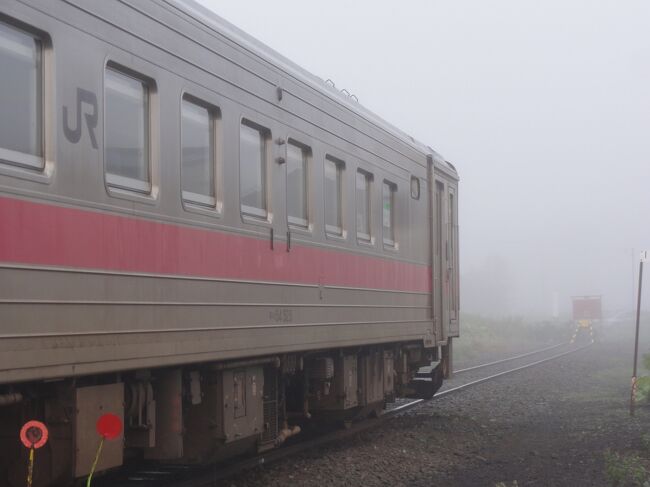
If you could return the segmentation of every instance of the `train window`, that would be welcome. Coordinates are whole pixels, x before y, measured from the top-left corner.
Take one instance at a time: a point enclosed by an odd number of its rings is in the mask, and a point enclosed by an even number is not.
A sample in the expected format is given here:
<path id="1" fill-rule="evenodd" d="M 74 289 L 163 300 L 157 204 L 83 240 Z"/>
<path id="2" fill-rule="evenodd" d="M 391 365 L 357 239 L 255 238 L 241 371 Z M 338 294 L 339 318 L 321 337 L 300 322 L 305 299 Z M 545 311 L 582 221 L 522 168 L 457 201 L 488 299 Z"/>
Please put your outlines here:
<path id="1" fill-rule="evenodd" d="M 182 153 L 181 166 L 182 194 L 183 200 L 191 203 L 214 208 L 216 204 L 215 174 L 216 166 L 216 119 L 219 111 L 214 107 L 199 102 L 186 94 L 182 101 L 182 118 L 181 137 Z"/>
<path id="2" fill-rule="evenodd" d="M 419 199 L 420 195 L 420 180 L 416 176 L 412 176 L 411 179 L 411 197 L 416 200 Z"/>
<path id="3" fill-rule="evenodd" d="M 345 165 L 343 161 L 338 160 L 328 155 L 325 160 L 324 171 L 325 220 L 326 232 L 331 235 L 340 236 L 344 235 L 343 229 L 342 206 L 342 178 Z"/>
<path id="4" fill-rule="evenodd" d="M 382 210 L 383 242 L 385 247 L 396 247 L 394 216 L 395 195 L 398 187 L 393 183 L 388 181 L 384 181 L 382 187 Z"/>
<path id="5" fill-rule="evenodd" d="M 311 152 L 309 148 L 290 139 L 287 148 L 287 212 L 289 224 L 305 228 L 309 226 L 308 209 L 308 163 Z"/>
<path id="6" fill-rule="evenodd" d="M 241 212 L 246 215 L 261 218 L 267 218 L 267 185 L 266 176 L 267 154 L 267 141 L 269 137 L 269 131 L 244 119 L 241 124 L 240 137 L 240 190 Z"/>
<path id="7" fill-rule="evenodd" d="M 357 238 L 362 241 L 371 242 L 371 212 L 370 197 L 372 175 L 366 171 L 358 170 L 356 174 L 356 218 Z"/>
<path id="8" fill-rule="evenodd" d="M 149 154 L 149 133 L 150 129 L 149 112 L 149 88 L 148 83 L 109 65 L 105 73 L 105 151 L 106 179 L 109 186 L 146 193 L 151 192 L 151 182 Z"/>
<path id="9" fill-rule="evenodd" d="M 0 21 L 0 64 L 2 68 L 0 77 L 2 89 L 0 91 L 0 159 L 8 162 L 40 169 L 44 166 L 43 150 L 42 117 L 42 45 L 40 40 L 31 34 Z"/>

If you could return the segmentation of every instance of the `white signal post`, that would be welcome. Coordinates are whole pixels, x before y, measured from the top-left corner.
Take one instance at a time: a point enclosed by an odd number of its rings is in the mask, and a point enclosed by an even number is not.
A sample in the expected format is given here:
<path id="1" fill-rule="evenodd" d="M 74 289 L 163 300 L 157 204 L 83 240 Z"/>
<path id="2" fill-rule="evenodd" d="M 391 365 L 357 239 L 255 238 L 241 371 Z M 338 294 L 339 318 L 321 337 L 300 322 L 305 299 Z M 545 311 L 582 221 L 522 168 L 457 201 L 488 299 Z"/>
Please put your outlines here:
<path id="1" fill-rule="evenodd" d="M 645 262 L 647 262 L 650 257 L 650 251 L 642 251 L 640 255 L 638 292 L 636 316 L 636 322 L 633 369 L 631 393 L 630 404 L 630 415 L 634 417 L 635 409 L 637 382 L 637 373 L 638 351 L 638 345 L 640 322 L 640 315 L 642 291 L 643 266 Z"/>

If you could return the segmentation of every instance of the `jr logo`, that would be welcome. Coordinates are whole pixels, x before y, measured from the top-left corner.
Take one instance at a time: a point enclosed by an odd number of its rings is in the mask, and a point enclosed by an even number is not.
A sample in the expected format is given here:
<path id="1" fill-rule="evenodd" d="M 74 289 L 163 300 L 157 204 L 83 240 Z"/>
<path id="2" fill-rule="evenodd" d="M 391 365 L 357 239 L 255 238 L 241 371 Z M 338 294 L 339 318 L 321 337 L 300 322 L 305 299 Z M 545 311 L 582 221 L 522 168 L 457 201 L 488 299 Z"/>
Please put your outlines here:
<path id="1" fill-rule="evenodd" d="M 63 128 L 66 138 L 72 143 L 77 144 L 81 138 L 82 130 L 82 123 L 81 119 L 82 109 L 82 103 L 88 105 L 91 109 L 90 113 L 86 112 L 84 116 L 92 145 L 94 149 L 98 148 L 95 132 L 98 121 L 98 115 L 97 98 L 95 93 L 81 88 L 77 88 L 76 107 L 76 125 L 74 129 L 71 129 L 69 124 L 68 107 L 63 105 Z"/>

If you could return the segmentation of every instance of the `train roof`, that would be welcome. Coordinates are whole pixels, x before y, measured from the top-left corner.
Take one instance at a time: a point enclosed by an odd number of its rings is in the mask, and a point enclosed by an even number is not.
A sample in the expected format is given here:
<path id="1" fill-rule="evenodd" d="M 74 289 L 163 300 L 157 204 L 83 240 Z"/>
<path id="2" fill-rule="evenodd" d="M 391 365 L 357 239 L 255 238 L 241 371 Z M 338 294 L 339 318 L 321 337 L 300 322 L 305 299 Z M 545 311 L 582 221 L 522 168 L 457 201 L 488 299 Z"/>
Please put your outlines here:
<path id="1" fill-rule="evenodd" d="M 176 7 L 202 24 L 228 39 L 253 55 L 270 64 L 287 75 L 308 86 L 362 118 L 373 125 L 385 131 L 416 150 L 432 157 L 435 164 L 457 175 L 455 167 L 429 146 L 420 142 L 374 113 L 344 94 L 321 78 L 311 73 L 281 54 L 229 22 L 195 0 L 162 0 Z"/>

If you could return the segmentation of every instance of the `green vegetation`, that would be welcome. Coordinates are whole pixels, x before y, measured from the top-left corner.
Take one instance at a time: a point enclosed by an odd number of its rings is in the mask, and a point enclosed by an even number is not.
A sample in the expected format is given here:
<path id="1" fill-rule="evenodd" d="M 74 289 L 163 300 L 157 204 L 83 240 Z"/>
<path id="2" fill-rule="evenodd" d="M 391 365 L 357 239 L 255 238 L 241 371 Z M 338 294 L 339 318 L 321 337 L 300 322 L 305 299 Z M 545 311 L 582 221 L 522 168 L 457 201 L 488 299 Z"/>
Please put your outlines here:
<path id="1" fill-rule="evenodd" d="M 648 453 L 650 452 L 650 433 L 642 433 L 639 440 L 640 446 L 635 452 L 620 453 L 607 450 L 604 455 L 605 465 L 605 473 L 609 482 L 612 487 L 625 487 L 629 486 L 650 487 L 650 473 L 647 468 L 649 463 Z M 642 376 L 637 379 L 637 402 L 646 404 L 650 402 L 650 376 Z M 643 355 L 643 366 L 646 370 L 650 370 L 650 353 Z"/>
<path id="2" fill-rule="evenodd" d="M 618 453 L 607 450 L 605 453 L 605 472 L 608 480 L 613 487 L 650 487 L 650 482 L 648 479 L 648 472 L 642 463 L 642 459 L 637 455 L 632 454 L 622 455 Z"/>
<path id="3" fill-rule="evenodd" d="M 649 452 L 650 450 L 650 434 L 646 433 L 641 436 L 641 444 L 644 451 Z"/>
<path id="4" fill-rule="evenodd" d="M 569 340 L 573 331 L 572 324 L 565 322 L 531 322 L 519 317 L 512 317 L 500 319 L 489 318 L 479 315 L 461 313 L 460 321 L 461 337 L 454 342 L 454 351 L 456 360 L 470 361 L 481 358 L 487 355 L 492 356 L 506 355 L 551 345 Z"/>
<path id="5" fill-rule="evenodd" d="M 640 376 L 637 380 L 637 401 L 642 402 L 650 402 L 650 376 Z M 646 370 L 650 370 L 650 354 L 646 353 L 643 357 L 643 365 Z"/>
<path id="6" fill-rule="evenodd" d="M 637 379 L 637 401 L 642 402 L 650 402 L 650 377 L 646 376 L 642 376 Z"/>

